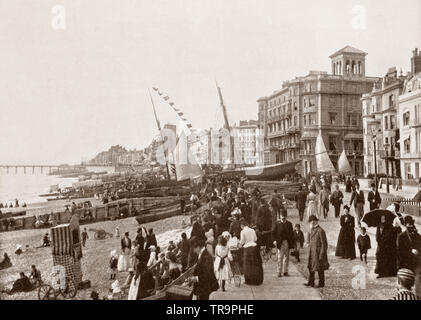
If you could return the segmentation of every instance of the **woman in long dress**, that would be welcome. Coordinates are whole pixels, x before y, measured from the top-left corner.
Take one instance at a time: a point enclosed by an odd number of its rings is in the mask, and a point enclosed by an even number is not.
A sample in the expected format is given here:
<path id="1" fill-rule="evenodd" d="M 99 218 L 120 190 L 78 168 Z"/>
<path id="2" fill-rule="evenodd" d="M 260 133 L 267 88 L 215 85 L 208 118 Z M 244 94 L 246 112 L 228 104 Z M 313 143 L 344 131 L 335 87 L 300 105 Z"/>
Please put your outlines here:
<path id="1" fill-rule="evenodd" d="M 336 249 L 335 256 L 351 260 L 356 258 L 355 243 L 355 221 L 354 217 L 349 214 L 350 207 L 346 204 L 343 209 L 345 213 L 341 216 L 340 221 L 341 228 L 339 234 Z"/>
<path id="2" fill-rule="evenodd" d="M 263 269 L 259 246 L 257 244 L 257 236 L 255 230 L 249 227 L 247 222 L 244 219 L 241 223 L 240 243 L 243 249 L 243 254 L 242 261 L 243 266 L 242 270 L 245 278 L 245 283 L 251 285 L 258 285 L 262 284 L 263 280 Z"/>
<path id="3" fill-rule="evenodd" d="M 394 228 L 392 224 L 386 222 L 386 219 L 383 215 L 379 224 L 377 228 L 376 236 L 376 240 L 378 244 L 376 254 L 376 264 L 375 273 L 378 274 L 377 278 L 385 277 L 389 277 L 396 276 L 397 272 L 397 250 L 396 241 L 397 235 L 396 228 Z"/>
<path id="4" fill-rule="evenodd" d="M 215 253 L 214 270 L 216 278 L 218 281 L 222 290 L 225 291 L 225 283 L 231 279 L 232 275 L 230 264 L 230 260 L 232 260 L 231 254 L 229 249 L 227 245 L 227 239 L 221 235 L 218 238 L 218 244 L 215 249 Z"/>
<path id="5" fill-rule="evenodd" d="M 318 212 L 317 199 L 317 195 L 312 191 L 310 191 L 307 198 L 308 202 L 307 213 L 307 217 L 308 219 L 311 215 L 315 215 L 317 218 L 318 216 Z"/>

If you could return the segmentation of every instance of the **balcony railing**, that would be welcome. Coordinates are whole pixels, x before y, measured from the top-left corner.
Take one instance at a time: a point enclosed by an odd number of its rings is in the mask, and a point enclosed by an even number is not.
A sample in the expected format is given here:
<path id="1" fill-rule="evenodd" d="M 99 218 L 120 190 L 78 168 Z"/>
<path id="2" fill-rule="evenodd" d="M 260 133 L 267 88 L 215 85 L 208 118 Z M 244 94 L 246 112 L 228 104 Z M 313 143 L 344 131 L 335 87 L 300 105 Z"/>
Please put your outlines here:
<path id="1" fill-rule="evenodd" d="M 411 119 L 410 126 L 412 128 L 414 128 L 421 127 L 421 119 L 413 119 L 412 121 Z"/>
<path id="2" fill-rule="evenodd" d="M 306 155 L 314 155 L 314 151 L 312 150 L 300 150 L 300 154 L 301 156 Z"/>
<path id="3" fill-rule="evenodd" d="M 349 149 L 345 150 L 347 156 L 361 156 L 363 155 L 363 151 L 362 150 L 358 150 Z"/>

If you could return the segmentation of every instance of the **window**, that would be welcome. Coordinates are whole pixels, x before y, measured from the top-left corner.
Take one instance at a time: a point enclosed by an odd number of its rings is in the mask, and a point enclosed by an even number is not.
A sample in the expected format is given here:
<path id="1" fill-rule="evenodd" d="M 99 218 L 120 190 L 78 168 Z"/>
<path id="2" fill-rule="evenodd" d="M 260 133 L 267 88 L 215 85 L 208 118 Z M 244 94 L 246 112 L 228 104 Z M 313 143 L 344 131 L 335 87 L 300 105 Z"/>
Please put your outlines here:
<path id="1" fill-rule="evenodd" d="M 390 130 L 394 130 L 396 126 L 395 117 L 394 115 L 390 115 Z"/>
<path id="2" fill-rule="evenodd" d="M 297 116 L 294 116 L 294 126 L 297 126 Z"/>
<path id="3" fill-rule="evenodd" d="M 410 153 L 410 138 L 409 138 L 405 140 L 404 141 L 404 152 L 406 153 Z"/>
<path id="4" fill-rule="evenodd" d="M 387 146 L 388 142 L 388 137 L 385 137 L 385 143 Z"/>
<path id="5" fill-rule="evenodd" d="M 348 120 L 347 124 L 351 126 L 358 126 L 359 124 L 359 117 L 361 117 L 357 114 L 348 113 L 347 116 L 347 122 Z"/>
<path id="6" fill-rule="evenodd" d="M 395 97 L 392 93 L 389 97 L 389 107 L 394 107 L 395 105 Z"/>
<path id="7" fill-rule="evenodd" d="M 409 112 L 405 112 L 403 115 L 403 124 L 404 126 L 408 126 L 410 121 L 410 112 L 408 111 Z"/>
<path id="8" fill-rule="evenodd" d="M 388 130 L 388 116 L 385 116 L 384 119 L 384 130 Z"/>
<path id="9" fill-rule="evenodd" d="M 331 151 L 335 151 L 336 153 L 337 147 L 336 149 L 337 141 L 337 137 L 335 136 L 329 136 L 329 150 Z"/>
<path id="10" fill-rule="evenodd" d="M 295 100 L 294 105 L 294 111 L 298 110 L 297 109 L 297 104 Z"/>
<path id="11" fill-rule="evenodd" d="M 304 126 L 308 125 L 307 124 L 307 115 L 304 115 L 303 120 Z"/>
<path id="12" fill-rule="evenodd" d="M 308 107 L 307 106 L 307 101 L 305 98 L 303 101 L 304 108 Z"/>
<path id="13" fill-rule="evenodd" d="M 329 123 L 333 125 L 336 123 L 336 118 L 337 114 L 332 112 L 329 112 Z"/>
<path id="14" fill-rule="evenodd" d="M 405 171 L 405 175 L 406 179 L 412 179 L 411 168 L 411 163 L 405 163 L 404 165 Z"/>
<path id="15" fill-rule="evenodd" d="M 309 107 L 311 107 L 315 106 L 315 98 L 310 98 L 309 101 Z"/>

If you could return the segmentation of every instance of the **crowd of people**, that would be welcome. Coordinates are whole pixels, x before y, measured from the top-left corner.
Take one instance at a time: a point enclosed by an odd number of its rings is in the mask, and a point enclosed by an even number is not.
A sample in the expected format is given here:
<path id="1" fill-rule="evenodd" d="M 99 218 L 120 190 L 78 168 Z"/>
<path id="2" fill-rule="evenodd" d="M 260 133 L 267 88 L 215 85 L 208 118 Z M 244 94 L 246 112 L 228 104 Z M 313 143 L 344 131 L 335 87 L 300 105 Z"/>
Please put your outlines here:
<path id="1" fill-rule="evenodd" d="M 307 265 L 309 277 L 306 286 L 321 288 L 325 286 L 325 271 L 329 269 L 327 235 L 320 222 L 328 218 L 331 206 L 340 226 L 336 247 L 335 257 L 352 260 L 357 258 L 356 245 L 359 251 L 359 258 L 364 263 L 368 263 L 367 255 L 372 246 L 370 237 L 363 219 L 367 200 L 370 212 L 380 208 L 381 197 L 374 183 L 366 198 L 356 178 L 344 179 L 345 193 L 350 193 L 350 201 L 346 205 L 344 194 L 330 176 L 312 176 L 309 180 L 302 180 L 294 198 L 300 222 L 308 221 L 310 228 L 306 237 L 299 223 L 294 225 L 288 218 L 288 209 L 293 204 L 275 189 L 272 194 L 263 194 L 258 187 L 246 187 L 243 179 L 235 178 L 226 179 L 222 176 L 207 177 L 203 190 L 191 194 L 189 206 L 191 229 L 190 236 L 183 232 L 180 238 L 169 242 L 165 248 L 159 248 L 153 229 L 138 228 L 136 236 L 132 239 L 127 231 L 121 238 L 119 250 L 111 250 L 109 264 L 111 285 L 110 292 L 106 299 L 126 299 L 125 288 L 129 300 L 142 299 L 179 278 L 182 273 L 195 267 L 187 282 L 193 287 L 193 293 L 199 300 L 208 300 L 212 291 L 227 291 L 226 284 L 234 275 L 234 265 L 238 265 L 246 284 L 255 286 L 263 283 L 264 276 L 262 254 L 277 249 L 277 274 L 280 278 L 289 276 L 289 261 L 291 255 L 300 261 L 300 251 L 306 242 L 308 249 Z M 401 213 L 399 203 L 394 203 L 388 210 L 393 213 L 393 220 L 385 213 L 379 215 L 375 239 L 377 244 L 375 273 L 380 277 L 398 277 L 399 291 L 395 299 L 409 299 L 421 297 L 421 240 L 412 217 Z M 117 272 L 127 272 L 127 278 L 122 286 L 116 278 Z M 21 275 L 16 287 L 25 288 L 25 276 Z M 86 228 L 82 234 L 84 247 L 88 237 Z M 120 231 L 116 227 L 115 236 L 120 238 Z M 316 272 L 319 281 L 316 286 Z"/>

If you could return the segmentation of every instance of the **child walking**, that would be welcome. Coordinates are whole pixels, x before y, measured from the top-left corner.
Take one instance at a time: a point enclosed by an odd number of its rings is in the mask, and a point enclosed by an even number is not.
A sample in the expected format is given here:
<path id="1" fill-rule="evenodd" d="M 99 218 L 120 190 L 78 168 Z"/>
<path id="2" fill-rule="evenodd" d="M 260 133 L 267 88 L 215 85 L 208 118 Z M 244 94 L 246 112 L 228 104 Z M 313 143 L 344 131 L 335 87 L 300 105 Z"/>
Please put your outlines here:
<path id="1" fill-rule="evenodd" d="M 117 256 L 117 252 L 116 250 L 112 250 L 110 254 L 111 258 L 110 259 L 110 280 L 115 280 L 116 278 L 117 268 L 118 260 Z"/>
<path id="2" fill-rule="evenodd" d="M 361 232 L 357 239 L 357 242 L 360 253 L 360 260 L 367 264 L 367 253 L 370 248 L 371 250 L 371 243 L 369 235 L 366 233 L 366 229 L 365 227 L 361 227 Z"/>

